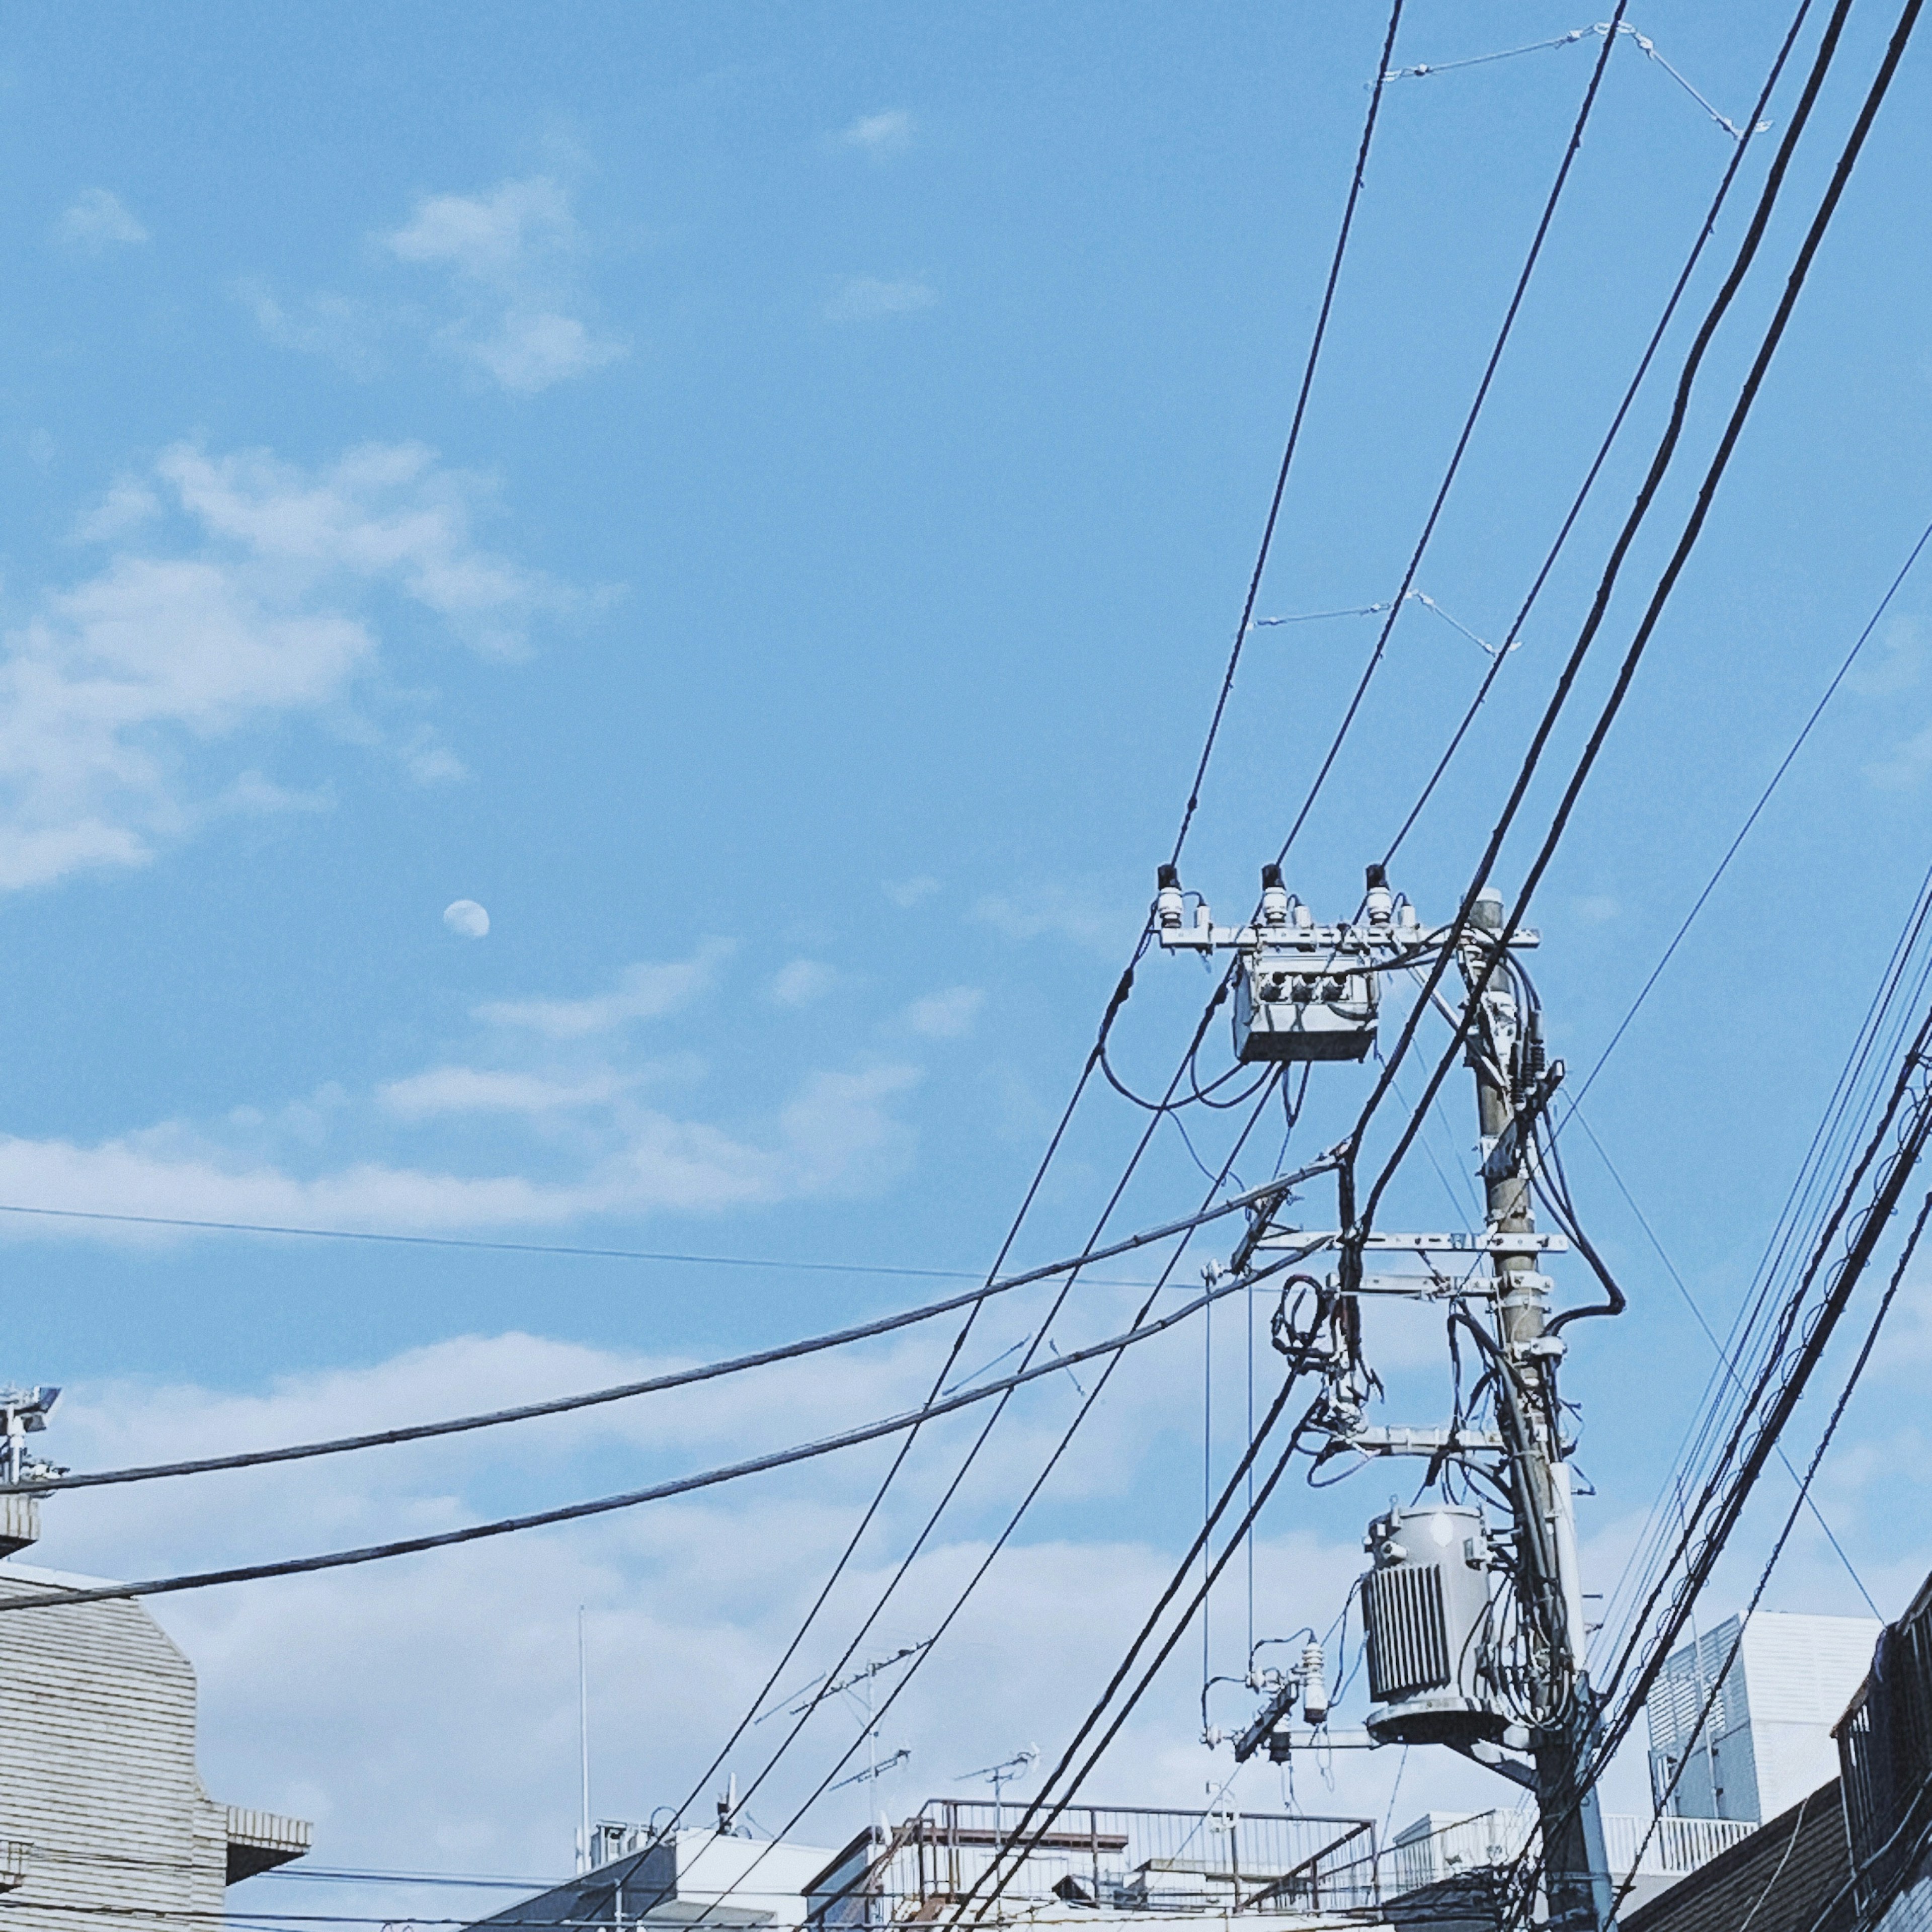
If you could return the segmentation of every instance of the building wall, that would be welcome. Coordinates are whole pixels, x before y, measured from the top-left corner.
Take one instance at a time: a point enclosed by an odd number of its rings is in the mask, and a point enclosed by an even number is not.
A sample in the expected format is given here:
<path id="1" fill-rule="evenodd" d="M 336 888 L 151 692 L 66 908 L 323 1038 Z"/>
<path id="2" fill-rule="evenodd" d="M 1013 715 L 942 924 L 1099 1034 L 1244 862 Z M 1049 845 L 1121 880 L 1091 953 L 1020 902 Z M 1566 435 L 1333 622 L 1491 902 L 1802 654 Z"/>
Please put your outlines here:
<path id="1" fill-rule="evenodd" d="M 0 1838 L 32 1843 L 23 1884 L 0 1895 L 0 1910 L 16 1911 L 21 1932 L 97 1932 L 122 1909 L 194 1916 L 212 1926 L 222 1912 L 226 1853 L 226 1811 L 205 1792 L 196 1769 L 196 1680 L 190 1663 L 139 1604 L 125 1600 L 10 1612 L 0 1618 Z M 9 1595 L 75 1580 L 10 1563 L 0 1564 L 0 1592 Z"/>
<path id="2" fill-rule="evenodd" d="M 1677 1760 L 1689 1754 L 1669 1808 L 1678 1816 L 1757 1821 L 1780 1814 L 1836 1774 L 1838 1761 L 1830 1731 L 1865 1675 L 1880 1626 L 1873 1620 L 1760 1612 L 1750 1617 L 1703 1735 L 1696 1735 L 1697 1717 L 1739 1637 L 1739 1620 L 1731 1618 L 1669 1658 L 1647 1706 L 1653 1790 L 1661 1796 Z"/>

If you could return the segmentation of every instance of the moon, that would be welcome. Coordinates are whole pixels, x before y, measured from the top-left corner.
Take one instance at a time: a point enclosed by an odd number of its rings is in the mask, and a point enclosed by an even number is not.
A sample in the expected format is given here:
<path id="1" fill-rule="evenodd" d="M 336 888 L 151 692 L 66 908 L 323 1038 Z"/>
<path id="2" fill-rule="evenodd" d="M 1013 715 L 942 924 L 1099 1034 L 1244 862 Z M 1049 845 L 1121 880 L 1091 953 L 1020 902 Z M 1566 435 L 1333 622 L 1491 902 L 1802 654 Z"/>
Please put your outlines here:
<path id="1" fill-rule="evenodd" d="M 481 940 L 490 932 L 490 916 L 481 904 L 469 898 L 459 898 L 447 906 L 442 916 L 444 924 L 452 932 L 465 939 Z"/>

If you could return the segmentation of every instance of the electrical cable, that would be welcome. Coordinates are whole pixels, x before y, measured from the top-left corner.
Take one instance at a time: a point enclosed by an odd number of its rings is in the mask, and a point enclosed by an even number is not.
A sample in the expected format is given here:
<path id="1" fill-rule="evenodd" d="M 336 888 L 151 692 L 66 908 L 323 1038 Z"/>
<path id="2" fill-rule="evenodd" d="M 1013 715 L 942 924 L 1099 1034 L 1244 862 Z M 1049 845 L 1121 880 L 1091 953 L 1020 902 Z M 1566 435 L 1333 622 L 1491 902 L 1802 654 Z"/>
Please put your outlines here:
<path id="1" fill-rule="evenodd" d="M 901 1330 L 969 1305 L 976 1308 L 995 1295 L 1080 1269 L 1088 1262 L 1145 1247 L 1267 1200 L 1330 1165 L 1323 1162 L 1205 1208 L 1199 1213 L 1070 1258 L 997 1280 L 980 1290 L 833 1332 L 695 1367 L 584 1393 L 481 1414 L 300 1444 L 166 1463 L 30 1480 L 14 1486 L 0 1481 L 0 1493 L 38 1494 L 244 1468 L 304 1460 L 488 1428 L 659 1393 L 809 1355 Z"/>
<path id="2" fill-rule="evenodd" d="M 608 1259 L 750 1269 L 946 1280 L 981 1280 L 980 1271 L 599 1247 L 202 1219 L 63 1208 L 0 1202 L 0 1214 L 167 1229 L 359 1242 L 536 1256 Z"/>
<path id="3" fill-rule="evenodd" d="M 1198 806 L 1200 793 L 1229 699 L 1264 575 L 1324 341 L 1365 175 L 1388 67 L 1402 12 L 1403 0 L 1392 0 L 1377 76 L 1371 87 L 1355 165 L 1292 416 L 1290 429 L 1230 654 L 1168 862 L 1177 866 Z"/>
<path id="4" fill-rule="evenodd" d="M 1692 1752 L 1709 1722 L 1743 1646 L 1744 1627 L 1758 1607 L 1808 1502 L 1818 1472 L 1870 1358 L 1932 1213 L 1932 1192 L 1928 1192 L 1902 1247 L 1888 1283 L 1802 1478 L 1789 1510 L 1765 1562 L 1745 1608 L 1738 1619 L 1739 1629 L 1722 1666 L 1713 1673 L 1712 1685 L 1664 1790 L 1655 1796 L 1652 1818 L 1612 1904 L 1611 1923 L 1621 1910 L 1642 1867 L 1642 1859 L 1691 1760 Z M 1606 1741 L 1595 1756 L 1598 1774 L 1606 1766 L 1612 1750 Z"/>
<path id="5" fill-rule="evenodd" d="M 1015 1870 L 1040 1844 L 1132 1713 L 1186 1632 L 1289 1466 L 1310 1418 L 1305 1415 L 1209 1571 L 1102 1736 L 1012 1863 Z M 1010 1844 L 1024 1832 L 1102 1715 L 1209 1540 L 1213 1528 L 1228 1506 L 1305 1367 L 1314 1338 L 1312 1329 L 1258 1434 L 1229 1480 L 1214 1520 L 1202 1530 L 1130 1647 L 1126 1655 L 1012 1834 Z M 997 1856 L 956 1906 L 948 1924 L 957 1926 L 984 1879 L 998 1870 L 1002 1860 Z M 974 1916 L 974 1923 L 982 1922 L 1003 1894 L 1008 1877 L 1001 1876 Z"/>
<path id="6" fill-rule="evenodd" d="M 1603 1735 L 1609 1749 L 1628 1731 L 1798 1401 L 1932 1132 L 1932 1090 L 1924 1072 L 1932 1042 L 1932 1008 L 1928 1009 L 1901 1066 L 1888 1104 L 1784 1310 L 1748 1404 L 1671 1558 L 1670 1569 L 1684 1564 L 1682 1576 L 1656 1629 L 1650 1631 L 1644 1658 Z M 1878 1172 L 1869 1203 L 1858 1214 L 1817 1308 L 1799 1325 L 1810 1288 L 1826 1269 L 1830 1248 L 1851 1213 L 1853 1197 L 1876 1164 L 1898 1121 L 1898 1143 Z M 1605 1700 L 1615 1695 L 1663 1593 L 1660 1579 L 1632 1624 L 1632 1636 L 1605 1681 Z M 1916 12 L 1923 0 L 1907 0 L 1908 12 Z M 1784 1352 L 1794 1334 L 1799 1338 L 1788 1358 Z M 1747 1444 L 1744 1425 L 1756 1417 Z"/>
<path id="7" fill-rule="evenodd" d="M 1574 1106 L 1567 1120 L 1574 1120 L 1589 1140 L 1700 1329 L 1712 1346 L 1720 1366 L 1741 1394 L 1744 1387 L 1728 1354 L 1694 1295 L 1586 1118 Z M 1807 1502 L 1815 1521 L 1874 1617 L 1882 1618 L 1878 1606 L 1837 1535 L 1813 1498 Z M 1796 1484 L 1798 1475 L 1780 1446 L 1778 1451 L 1779 1462 Z"/>
<path id="8" fill-rule="evenodd" d="M 1922 0 L 1909 0 L 1907 10 L 1810 224 L 1688 517 L 1504 926 L 1473 983 L 1457 1039 L 1432 1073 L 1425 1094 L 1356 1214 L 1352 1168 L 1369 1124 L 1415 1034 L 1420 1008 L 1411 1018 L 1351 1137 L 1342 1174 L 1345 1217 L 1352 1225 L 1342 1257 L 1345 1275 L 1359 1270 L 1360 1247 L 1389 1180 L 1414 1139 L 1425 1111 L 1452 1066 L 1469 1021 L 1552 860 L 1670 596 L 1701 534 L 1714 498 L 1895 70 Z M 1439 982 L 1456 940 L 1467 932 L 1471 914 L 1535 772 L 1556 723 L 1602 624 L 1626 556 L 1658 490 L 1680 438 L 1692 390 L 1709 344 L 1756 255 L 1792 160 L 1835 55 L 1850 0 L 1839 0 L 1732 268 L 1708 311 L 1683 367 L 1668 426 L 1604 570 L 1594 600 L 1452 926 L 1450 939 L 1430 974 L 1430 990 Z"/>
<path id="9" fill-rule="evenodd" d="M 1932 985 L 1932 951 L 1920 968 L 1891 1042 L 1874 1061 L 1874 1055 L 1932 915 L 1932 866 L 1928 868 L 1886 969 L 1753 1279 L 1752 1290 L 1733 1325 L 1723 1361 L 1708 1381 L 1696 1418 L 1605 1612 L 1606 1628 L 1628 1587 L 1641 1594 L 1652 1586 L 1670 1531 L 1665 1498 L 1706 1479 L 1718 1435 L 1727 1418 L 1741 1412 L 1726 1403 L 1726 1378 L 1744 1393 L 1741 1365 L 1755 1349 L 1752 1338 L 1768 1313 L 1787 1257 L 1811 1252 L 1828 1203 L 1842 1195 L 1857 1146 L 1866 1137 L 1883 1090 L 1875 1087 L 1862 1102 L 1857 1097 L 1868 1067 L 1892 1064 L 1902 1048 L 1900 1033 Z M 1842 1156 L 1832 1153 L 1834 1142 L 1844 1143 Z M 1805 1205 L 1815 1196 L 1815 1213 Z"/>
<path id="10" fill-rule="evenodd" d="M 1364 133 L 1358 151 L 1355 170 L 1345 210 L 1343 222 L 1338 238 L 1336 250 L 1332 262 L 1316 338 L 1311 345 L 1310 354 L 1305 368 L 1300 393 L 1288 442 L 1278 476 L 1268 516 L 1265 522 L 1264 536 L 1244 607 L 1241 623 L 1238 628 L 1228 664 L 1214 712 L 1196 771 L 1184 811 L 1173 849 L 1176 861 L 1184 845 L 1198 804 L 1199 792 L 1217 737 L 1221 721 L 1230 696 L 1241 650 L 1265 565 L 1294 454 L 1298 442 L 1300 426 L 1313 379 L 1322 341 L 1324 335 L 1334 290 L 1336 285 L 1364 176 L 1375 124 L 1382 83 L 1378 76 L 1371 88 L 1371 100 L 1365 120 Z M 866 1513 L 845 1551 L 838 1560 L 831 1574 L 808 1611 L 802 1624 L 788 1647 L 775 1670 L 772 1681 L 776 1683 L 777 1675 L 782 1672 L 803 1640 L 805 1635 L 829 1597 L 831 1589 L 848 1564 L 861 1540 L 874 1519 L 884 1496 L 903 1465 L 905 1456 L 910 1452 L 911 1443 L 909 1439 L 887 1474 L 873 1501 Z M 1080 1086 L 1076 1088 L 1073 1102 L 1070 1102 L 1054 1138 L 1054 1147 L 1058 1145 L 1060 1135 L 1064 1132 L 1081 1093 L 1096 1064 L 1100 1066 L 1106 1078 L 1118 1088 L 1120 1084 L 1115 1081 L 1110 1066 L 1106 1064 L 1105 1050 L 1107 1036 L 1114 1020 L 1127 998 L 1131 988 L 1135 968 L 1148 944 L 1149 934 L 1144 929 L 1134 954 L 1120 980 L 1100 1029 L 1100 1036 L 1082 1076 Z M 1378 77 L 1387 67 L 1401 16 L 1403 0 L 1393 0 L 1389 21 L 1385 36 L 1382 58 L 1377 68 Z M 713 1775 L 736 1740 L 743 1732 L 748 1718 L 740 1721 L 700 1783 L 698 1790 Z M 1204 1016 L 1203 1026 L 1226 994 L 1227 982 L 1224 979 L 1221 989 L 1210 1004 L 1208 1015 Z M 1028 1206 L 1044 1177 L 1047 1162 L 1043 1162 L 1028 1198 Z M 1129 1174 L 1132 1172 L 1146 1145 L 1145 1136 L 1130 1162 Z M 756 1702 L 761 1702 L 770 1688 L 769 1683 L 760 1692 Z M 962 1331 L 959 1345 L 963 1346 L 964 1336 Z M 1027 1210 L 1024 1204 L 1021 1211 L 1022 1218 Z M 1046 1332 L 1044 1325 L 1040 1332 L 1042 1338 Z M 976 1444 L 970 1455 L 977 1455 Z M 1052 1157 L 1050 1148 L 1047 1161 Z M 1130 1094 L 1126 1096 L 1132 1100 L 1136 1097 Z M 1015 1232 L 1018 1226 L 1016 1221 Z M 1006 1251 L 1002 1250 L 1002 1259 Z"/>
<path id="11" fill-rule="evenodd" d="M 1928 524 L 1792 742 L 1760 796 L 1574 1096 L 1565 1095 L 1571 1112 L 1580 1105 L 1651 993 L 1847 675 L 1932 537 L 1932 523 Z"/>
<path id="12" fill-rule="evenodd" d="M 910 1454 L 914 1437 L 908 1436 L 880 1483 L 855 1531 L 836 1560 L 830 1574 L 758 1696 L 746 1710 L 674 1815 L 680 1817 L 703 1791 L 748 1730 L 780 1675 L 787 1669 L 856 1551 Z M 842 1671 L 900 1585 L 978 1457 L 1006 1406 L 1003 1398 L 968 1450 L 958 1469 L 830 1674 Z M 1093 1238 L 1096 1240 L 1117 1206 L 1152 1139 L 1162 1114 L 1156 1111 L 1149 1120 L 1096 1222 Z M 1061 1310 L 1077 1276 L 1070 1274 L 1030 1340 L 1022 1365 L 1029 1366 Z M 1204 1009 L 1189 1050 L 1171 1079 L 1166 1098 L 1171 1100 L 1189 1060 L 1226 994 L 1226 981 Z M 810 1718 L 812 1706 L 781 1741 L 749 1788 L 754 1791 L 782 1759 Z M 974 1318 L 970 1315 L 956 1340 L 952 1355 L 934 1385 L 935 1393 L 952 1371 Z M 1133 970 L 1130 966 L 1110 1008 L 1108 1024 L 1125 999 Z M 1178 1250 L 1156 1283 L 1144 1306 L 1150 1308 L 1178 1256 Z M 1105 1027 L 1090 1060 L 1088 1071 L 1105 1049 Z M 1252 1120 L 1236 1146 L 1244 1144 L 1252 1125 Z M 1148 940 L 1144 933 L 1140 945 L 1143 950 Z M 1210 1201 L 1219 1184 L 1208 1191 Z"/>
<path id="13" fill-rule="evenodd" d="M 882 1718 L 908 1688 L 913 1678 L 934 1654 L 939 1639 L 956 1619 L 1015 1532 L 1101 1396 L 1122 1358 L 1116 1353 L 1096 1378 L 1028 1489 L 955 1599 L 926 1647 L 912 1662 L 874 1716 Z M 970 1458 L 957 1472 L 886 1588 L 833 1670 L 842 1669 L 898 1586 L 964 1479 Z M 862 1740 L 856 1739 L 841 1754 L 776 1834 L 775 1842 L 785 1839 L 856 1754 Z M 1222 1172 L 1225 1177 L 1260 1117 L 1267 1102 L 1265 1094 L 1226 1159 Z M 754 1781 L 753 1790 L 769 1774 L 802 1724 L 802 1720 Z M 1270 1276 L 1306 1257 L 1303 1251 L 1264 1270 Z M 722 1904 L 740 1881 L 734 1880 L 712 1904 Z M 707 1919 L 712 1906 L 708 1905 L 691 1924 L 694 1927 Z M 1250 1276 L 1244 1270 L 1228 1278 L 1244 1284 Z M 761 1852 L 740 1876 L 748 1876 L 765 1856 Z M 1167 1273 L 1179 1264 L 1179 1250 L 1168 1262 Z M 1150 1295 L 1142 1312 L 1152 1306 Z M 986 1439 L 983 1431 L 974 1450 Z"/>
<path id="14" fill-rule="evenodd" d="M 634 1491 L 394 1542 L 308 1557 L 137 1582 L 0 1598 L 0 1611 L 53 1608 L 162 1594 L 358 1565 L 622 1510 L 787 1466 L 901 1432 L 1106 1354 L 1121 1352 L 1167 1330 L 1226 1294 L 1246 1288 L 1246 1276 L 1230 1276 L 1165 1316 L 1138 1322 L 1126 1332 L 910 1411 L 826 1438 Z M 1265 1276 L 1291 1264 L 1284 1261 L 1259 1272 Z"/>
<path id="15" fill-rule="evenodd" d="M 1599 56 L 1480 380 L 1396 596 L 1333 740 L 1277 855 L 1275 862 L 1282 864 L 1308 818 L 1360 710 L 1454 484 L 1510 335 L 1594 106 L 1615 37 L 1609 36 Z M 1514 640 L 1514 633 L 1502 638 L 1495 662 L 1502 662 Z M 1621 22 L 1626 0 L 1618 0 L 1614 20 Z"/>

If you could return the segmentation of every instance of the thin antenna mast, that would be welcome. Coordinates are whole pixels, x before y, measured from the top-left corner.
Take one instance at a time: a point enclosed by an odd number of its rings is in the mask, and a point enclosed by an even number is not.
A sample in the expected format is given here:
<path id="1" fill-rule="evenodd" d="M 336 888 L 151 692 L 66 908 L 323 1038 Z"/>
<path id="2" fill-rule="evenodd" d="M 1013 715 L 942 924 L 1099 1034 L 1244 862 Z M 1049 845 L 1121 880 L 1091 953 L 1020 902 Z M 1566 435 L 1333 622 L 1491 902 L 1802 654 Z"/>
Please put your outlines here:
<path id="1" fill-rule="evenodd" d="M 588 1735 L 587 1664 L 584 1606 L 580 1604 L 578 1620 L 580 1735 L 580 1822 L 578 1840 L 576 1866 L 579 1874 L 590 1870 L 592 1865 L 590 1783 Z"/>

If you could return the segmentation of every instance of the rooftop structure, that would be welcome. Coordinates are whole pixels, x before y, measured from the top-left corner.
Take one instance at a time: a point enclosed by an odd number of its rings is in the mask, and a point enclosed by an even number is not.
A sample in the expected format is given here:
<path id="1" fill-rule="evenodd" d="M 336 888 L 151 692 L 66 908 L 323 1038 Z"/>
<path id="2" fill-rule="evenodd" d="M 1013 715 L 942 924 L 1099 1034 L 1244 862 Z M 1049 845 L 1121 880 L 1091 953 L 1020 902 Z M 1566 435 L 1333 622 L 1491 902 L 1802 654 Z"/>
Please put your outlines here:
<path id="1" fill-rule="evenodd" d="M 977 1883 L 982 1900 L 996 1854 L 1007 1853 L 1010 1876 L 1000 1900 L 1006 1917 L 1076 1909 L 1090 1919 L 1097 1913 L 1289 1918 L 1306 1922 L 1342 1909 L 1359 1912 L 1375 1906 L 1375 1828 L 1370 1820 L 1220 1810 L 1193 1812 L 1128 1807 L 1068 1806 L 1037 1839 L 1018 1830 L 1024 1803 L 934 1799 L 889 1832 L 868 1832 L 854 1838 L 811 1882 L 806 1923 L 825 1932 L 837 1928 L 933 1919 L 965 1898 Z"/>
<path id="2" fill-rule="evenodd" d="M 194 1924 L 220 1921 L 226 1885 L 301 1856 L 310 1848 L 307 1822 L 212 1800 L 201 1783 L 196 1763 L 196 1682 L 190 1663 L 138 1603 L 121 1600 L 8 1612 L 0 1659 L 0 1907 L 26 1909 L 34 1932 L 98 1932 L 103 1916 L 153 1916 Z M 8 1562 L 0 1563 L 0 1595 L 16 1596 L 98 1582 Z"/>
<path id="3" fill-rule="evenodd" d="M 1875 1620 L 1760 1612 L 1742 1625 L 1735 1617 L 1671 1654 L 1647 1704 L 1652 1791 L 1661 1798 L 1681 1762 L 1683 1768 L 1667 1808 L 1678 1818 L 1760 1821 L 1781 1814 L 1834 1776 L 1839 1766 L 1831 1731 L 1865 1675 L 1881 1626 Z M 1720 1674 L 1724 1678 L 1708 1724 L 1698 1736 L 1698 1719 Z M 1736 1661 L 1724 1669 L 1735 1646 Z"/>
<path id="4" fill-rule="evenodd" d="M 1378 1858 L 1378 1886 L 1385 1910 L 1400 1923 L 1405 1916 L 1402 1900 L 1416 1894 L 1481 1878 L 1508 1864 L 1530 1844 L 1538 1828 L 1533 1810 L 1525 1807 L 1470 1814 L 1426 1813 L 1396 1833 Z M 1742 1821 L 1666 1816 L 1652 1832 L 1648 1816 L 1606 1814 L 1602 1820 L 1610 1877 L 1618 1888 L 1636 1870 L 1628 1899 L 1637 1906 L 1723 1855 L 1751 1835 L 1754 1827 Z"/>
<path id="5" fill-rule="evenodd" d="M 722 1932 L 768 1925 L 796 1928 L 805 1919 L 806 1888 L 832 1855 L 824 1848 L 747 1837 L 711 1827 L 657 1832 L 644 1826 L 605 1820 L 591 1832 L 592 1868 L 565 1883 L 517 1903 L 478 1924 L 630 1928 L 682 1926 L 699 1919 Z"/>

